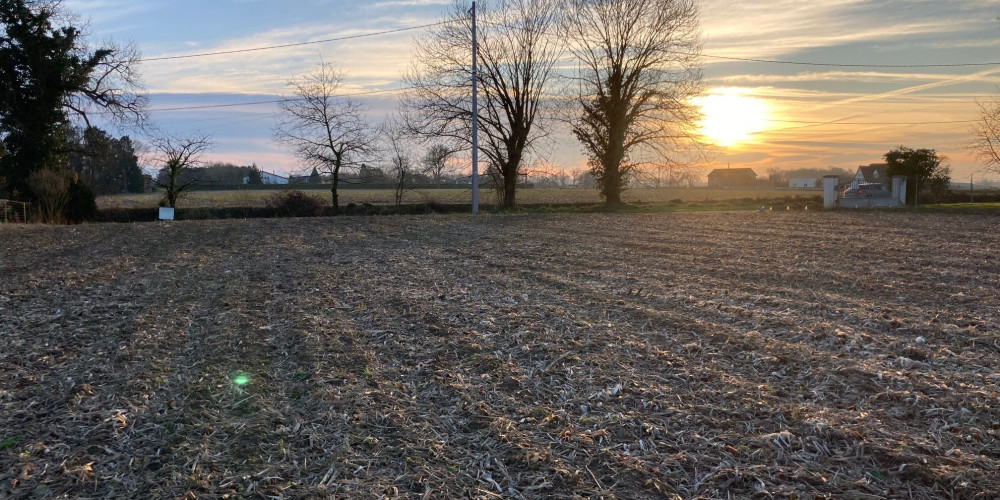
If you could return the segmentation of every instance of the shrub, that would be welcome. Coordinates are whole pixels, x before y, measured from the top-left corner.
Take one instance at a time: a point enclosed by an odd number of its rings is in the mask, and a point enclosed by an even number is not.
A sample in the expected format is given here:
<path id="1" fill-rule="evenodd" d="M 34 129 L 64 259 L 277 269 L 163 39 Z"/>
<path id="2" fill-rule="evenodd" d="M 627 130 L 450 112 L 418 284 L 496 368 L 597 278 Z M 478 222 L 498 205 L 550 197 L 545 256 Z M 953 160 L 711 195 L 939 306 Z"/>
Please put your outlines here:
<path id="1" fill-rule="evenodd" d="M 68 199 L 63 212 L 64 218 L 67 222 L 76 223 L 95 220 L 97 215 L 97 207 L 94 193 L 90 186 L 78 179 L 70 182 L 68 188 Z"/>
<path id="2" fill-rule="evenodd" d="M 35 197 L 35 216 L 40 222 L 49 223 L 61 223 L 64 219 L 64 213 L 69 197 L 69 189 L 70 179 L 66 173 L 54 168 L 46 167 L 31 173 L 28 179 L 28 184 Z"/>
<path id="3" fill-rule="evenodd" d="M 324 203 L 318 199 L 301 191 L 293 190 L 276 193 L 269 198 L 267 202 L 267 207 L 275 211 L 275 216 L 282 217 L 311 217 L 320 215 L 323 211 Z"/>

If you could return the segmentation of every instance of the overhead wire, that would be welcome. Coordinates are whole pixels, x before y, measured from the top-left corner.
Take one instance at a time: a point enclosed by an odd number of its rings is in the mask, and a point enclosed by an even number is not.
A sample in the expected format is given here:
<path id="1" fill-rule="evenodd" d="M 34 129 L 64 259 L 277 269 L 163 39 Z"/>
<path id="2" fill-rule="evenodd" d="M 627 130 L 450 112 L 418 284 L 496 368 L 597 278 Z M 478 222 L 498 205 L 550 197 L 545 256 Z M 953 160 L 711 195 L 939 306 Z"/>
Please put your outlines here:
<path id="1" fill-rule="evenodd" d="M 196 110 L 226 108 L 272 104 L 289 101 L 303 100 L 298 98 L 290 98 L 286 99 L 277 99 L 221 104 L 202 105 L 171 107 L 167 108 L 153 108 L 145 111 L 149 112 L 198 111 Z M 384 89 L 380 89 L 368 91 L 361 91 L 341 94 L 337 94 L 331 97 L 341 98 L 388 93 L 395 92 L 400 92 L 413 89 L 415 87 L 400 87 L 402 88 Z M 105 111 L 98 111 L 91 114 L 109 114 Z"/>

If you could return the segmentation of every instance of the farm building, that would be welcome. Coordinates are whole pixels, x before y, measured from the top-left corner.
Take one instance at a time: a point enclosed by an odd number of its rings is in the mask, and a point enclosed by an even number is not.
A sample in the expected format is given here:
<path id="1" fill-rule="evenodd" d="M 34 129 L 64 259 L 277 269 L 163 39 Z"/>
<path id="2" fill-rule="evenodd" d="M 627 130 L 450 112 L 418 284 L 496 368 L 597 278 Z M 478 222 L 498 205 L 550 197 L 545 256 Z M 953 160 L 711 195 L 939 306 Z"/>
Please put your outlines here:
<path id="1" fill-rule="evenodd" d="M 276 174 L 262 171 L 261 176 L 262 184 L 288 184 L 289 181 L 287 177 L 283 177 Z"/>
<path id="2" fill-rule="evenodd" d="M 274 185 L 280 185 L 289 184 L 289 179 L 285 177 L 269 172 L 261 171 L 261 184 Z M 250 177 L 243 177 L 243 184 L 249 184 Z"/>
<path id="3" fill-rule="evenodd" d="M 789 178 L 789 187 L 794 188 L 815 188 L 819 187 L 819 179 L 814 177 L 812 178 Z"/>
<path id="4" fill-rule="evenodd" d="M 861 184 L 869 184 L 878 183 L 888 186 L 888 178 L 886 174 L 888 168 L 888 164 L 871 164 L 867 166 L 859 166 L 856 174 L 852 181 L 851 187 L 856 188 Z"/>
<path id="5" fill-rule="evenodd" d="M 751 168 L 740 168 L 732 169 L 728 168 L 726 169 L 716 169 L 708 174 L 708 186 L 716 188 L 755 188 L 757 184 L 757 175 Z"/>

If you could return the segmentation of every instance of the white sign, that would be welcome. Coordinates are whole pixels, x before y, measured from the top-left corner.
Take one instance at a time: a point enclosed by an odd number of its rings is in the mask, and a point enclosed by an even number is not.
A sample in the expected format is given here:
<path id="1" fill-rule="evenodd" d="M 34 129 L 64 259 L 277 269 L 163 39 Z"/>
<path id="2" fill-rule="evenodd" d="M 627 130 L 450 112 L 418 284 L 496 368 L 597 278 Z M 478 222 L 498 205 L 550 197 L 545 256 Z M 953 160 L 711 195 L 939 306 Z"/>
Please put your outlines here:
<path id="1" fill-rule="evenodd" d="M 159 207 L 159 220 L 174 220 L 174 215 L 175 209 L 170 207 Z"/>

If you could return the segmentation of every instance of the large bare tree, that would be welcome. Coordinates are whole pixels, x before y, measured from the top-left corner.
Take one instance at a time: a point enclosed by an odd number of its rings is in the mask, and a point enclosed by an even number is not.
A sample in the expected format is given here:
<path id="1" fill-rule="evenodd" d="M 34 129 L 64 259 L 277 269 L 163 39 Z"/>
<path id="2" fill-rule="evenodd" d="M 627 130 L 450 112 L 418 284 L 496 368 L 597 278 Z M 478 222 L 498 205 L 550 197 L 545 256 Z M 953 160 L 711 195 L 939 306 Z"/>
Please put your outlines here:
<path id="1" fill-rule="evenodd" d="M 527 155 L 545 134 L 542 122 L 549 107 L 545 95 L 561 48 L 555 32 L 558 19 L 557 0 L 487 0 L 479 4 L 478 61 L 480 149 L 490 164 L 488 169 L 497 172 L 502 180 L 501 205 L 506 208 L 515 206 L 518 175 Z M 467 12 L 467 1 L 455 1 L 450 18 L 453 22 L 442 25 L 417 41 L 414 66 L 405 78 L 410 90 L 403 96 L 403 106 L 411 128 L 420 134 L 433 138 L 449 138 L 468 142 L 471 134 L 471 19 Z"/>
<path id="2" fill-rule="evenodd" d="M 359 167 L 361 160 L 373 151 L 378 134 L 367 120 L 367 108 L 361 103 L 348 97 L 341 96 L 343 74 L 330 64 L 323 62 L 312 72 L 290 82 L 291 94 L 280 101 L 279 106 L 281 112 L 275 131 L 275 139 L 290 147 L 293 153 L 308 165 L 330 175 L 332 180 L 331 186 L 332 204 L 335 213 L 339 213 L 339 202 L 338 189 L 341 175 L 346 170 Z"/>
<path id="3" fill-rule="evenodd" d="M 698 142 L 694 131 L 699 112 L 690 99 L 701 92 L 701 84 L 699 12 L 694 0 L 562 0 L 567 19 L 563 26 L 564 39 L 579 65 L 577 76 L 579 117 L 572 122 L 572 131 L 588 153 L 591 168 L 607 204 L 622 204 L 621 193 L 631 173 L 644 162 L 668 159 L 678 147 L 689 149 L 684 143 Z"/>
<path id="4" fill-rule="evenodd" d="M 973 127 L 974 138 L 970 148 L 983 164 L 986 170 L 995 173 L 1000 173 L 1000 98 L 994 96 L 991 100 L 984 102 L 979 102 L 980 112 L 980 117 Z"/>

